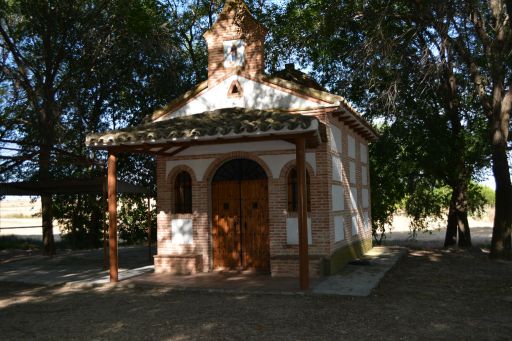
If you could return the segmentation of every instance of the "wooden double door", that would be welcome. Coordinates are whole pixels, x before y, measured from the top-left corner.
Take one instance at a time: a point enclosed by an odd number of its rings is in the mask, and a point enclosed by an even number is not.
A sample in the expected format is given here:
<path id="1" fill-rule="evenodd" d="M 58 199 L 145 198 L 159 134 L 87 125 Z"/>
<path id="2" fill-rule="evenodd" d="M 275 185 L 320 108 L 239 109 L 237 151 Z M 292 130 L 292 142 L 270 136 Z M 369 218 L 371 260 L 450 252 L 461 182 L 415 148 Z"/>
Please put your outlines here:
<path id="1" fill-rule="evenodd" d="M 212 206 L 213 228 L 212 232 L 213 242 L 213 262 L 214 268 L 232 268 L 255 269 L 263 271 L 270 271 L 269 229 L 268 224 L 268 199 L 267 178 L 248 180 L 244 179 L 236 180 L 220 180 L 212 183 Z"/>

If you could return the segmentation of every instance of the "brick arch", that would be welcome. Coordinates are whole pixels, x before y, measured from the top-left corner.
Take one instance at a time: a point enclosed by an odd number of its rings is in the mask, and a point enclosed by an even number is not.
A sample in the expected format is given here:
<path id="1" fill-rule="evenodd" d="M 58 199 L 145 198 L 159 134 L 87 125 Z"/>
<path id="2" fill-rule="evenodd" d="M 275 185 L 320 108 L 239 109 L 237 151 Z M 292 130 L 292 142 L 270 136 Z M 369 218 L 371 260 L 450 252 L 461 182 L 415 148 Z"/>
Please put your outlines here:
<path id="1" fill-rule="evenodd" d="M 283 166 L 282 170 L 281 170 L 279 179 L 281 183 L 282 188 L 285 194 L 287 211 L 288 211 L 288 202 L 289 198 L 288 197 L 289 193 L 288 184 L 288 177 L 291 171 L 296 165 L 296 160 L 291 160 Z M 309 175 L 310 184 L 309 184 L 307 192 L 308 210 L 308 214 L 311 214 L 312 200 L 311 190 L 315 174 L 313 169 L 310 164 L 306 161 L 305 163 L 307 175 Z"/>
<path id="2" fill-rule="evenodd" d="M 230 152 L 232 153 L 227 153 L 221 157 L 217 158 L 216 160 L 211 163 L 207 169 L 203 178 L 210 184 L 217 170 L 226 162 L 236 159 L 248 159 L 253 161 L 257 163 L 264 171 L 266 175 L 268 180 L 273 178 L 272 172 L 264 161 L 256 155 L 251 153 L 245 152 Z"/>
<path id="3" fill-rule="evenodd" d="M 166 184 L 170 185 L 174 185 L 174 180 L 179 173 L 183 171 L 184 171 L 188 172 L 191 177 L 192 183 L 194 186 L 197 182 L 196 176 L 194 170 L 190 167 L 186 165 L 178 165 L 173 168 L 168 174 L 166 180 Z"/>
<path id="4" fill-rule="evenodd" d="M 282 168 L 280 172 L 279 179 L 287 179 L 288 175 L 292 168 L 296 166 L 296 160 L 292 160 L 288 162 L 287 162 Z M 314 177 L 316 175 L 312 166 L 306 161 L 305 163 L 306 169 L 310 176 L 310 178 Z"/>
<path id="5" fill-rule="evenodd" d="M 192 168 L 186 165 L 178 165 L 171 170 L 167 176 L 166 180 L 166 184 L 170 189 L 167 198 L 169 201 L 172 214 L 176 215 L 175 208 L 175 195 L 173 193 L 174 187 L 174 183 L 177 175 L 184 171 L 185 171 L 189 174 L 191 178 L 192 196 L 192 212 L 194 211 L 194 205 L 196 204 L 194 196 L 194 188 L 197 184 L 197 180 L 194 172 Z M 182 213 L 178 215 L 189 216 L 191 213 Z"/>

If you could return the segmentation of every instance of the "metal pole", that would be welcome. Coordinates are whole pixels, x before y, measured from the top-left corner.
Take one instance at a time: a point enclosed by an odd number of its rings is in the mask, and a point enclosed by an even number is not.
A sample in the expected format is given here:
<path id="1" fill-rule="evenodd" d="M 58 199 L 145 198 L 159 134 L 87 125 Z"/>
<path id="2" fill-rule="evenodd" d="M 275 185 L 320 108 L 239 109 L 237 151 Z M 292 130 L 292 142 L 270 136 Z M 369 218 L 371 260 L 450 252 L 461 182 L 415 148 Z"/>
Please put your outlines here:
<path id="1" fill-rule="evenodd" d="M 108 183 L 108 200 L 109 222 L 109 248 L 110 270 L 110 282 L 118 282 L 118 261 L 117 238 L 117 186 L 116 182 L 117 178 L 116 171 L 116 155 L 109 151 L 108 162 L 108 175 L 107 179 Z"/>
<path id="2" fill-rule="evenodd" d="M 296 138 L 296 159 L 297 181 L 298 218 L 299 246 L 299 274 L 300 290 L 309 290 L 309 271 L 308 242 L 307 219 L 307 189 L 306 178 L 305 155 L 305 138 L 303 136 Z"/>

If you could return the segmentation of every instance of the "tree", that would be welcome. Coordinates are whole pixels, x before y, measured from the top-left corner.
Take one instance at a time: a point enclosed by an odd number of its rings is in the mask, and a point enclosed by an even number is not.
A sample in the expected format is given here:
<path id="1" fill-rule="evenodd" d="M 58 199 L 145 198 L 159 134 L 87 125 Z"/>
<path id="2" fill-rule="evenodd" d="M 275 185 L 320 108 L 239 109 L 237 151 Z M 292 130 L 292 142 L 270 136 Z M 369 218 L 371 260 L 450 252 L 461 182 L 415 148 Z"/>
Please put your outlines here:
<path id="1" fill-rule="evenodd" d="M 31 1 L 21 0 L 0 3 L 1 90 L 5 90 L 8 100 L 1 104 L 2 114 L 6 119 L 1 128 L 2 137 L 15 139 L 22 149 L 17 156 L 23 162 L 2 164 L 3 177 L 10 171 L 11 178 L 22 179 L 32 178 L 42 182 L 55 178 L 102 175 L 98 169 L 83 164 L 73 165 L 62 160 L 60 151 L 83 158 L 91 156 L 84 146 L 85 135 L 89 132 L 141 122 L 142 117 L 183 91 L 179 73 L 184 67 L 170 31 L 166 29 L 165 20 L 158 2 L 150 0 L 110 1 L 100 0 L 60 1 Z M 81 214 L 85 217 L 98 211 L 98 204 L 82 205 L 80 198 L 72 196 L 54 203 L 51 195 L 42 196 L 42 211 L 44 251 L 48 256 L 55 253 L 52 230 L 53 208 L 63 217 L 67 217 L 76 222 L 84 220 L 75 214 Z M 78 207 L 83 207 L 73 215 L 67 214 Z M 33 159 L 35 163 L 21 163 Z"/>
<path id="2" fill-rule="evenodd" d="M 386 136 L 372 148 L 389 149 L 377 156 L 380 163 L 388 163 L 381 156 L 386 155 L 393 160 L 399 160 L 393 166 L 372 162 L 374 178 L 383 181 L 378 184 L 373 182 L 373 194 L 378 195 L 378 187 L 391 194 L 372 198 L 375 226 L 379 228 L 388 219 L 374 214 L 391 214 L 401 199 L 407 195 L 409 212 L 421 227 L 421 219 L 427 214 L 436 214 L 439 208 L 434 189 L 447 184 L 452 190 L 448 219 L 446 246 L 454 245 L 458 234 L 459 246 L 466 247 L 471 245 L 467 216 L 468 210 L 468 187 L 471 180 L 486 163 L 486 146 L 482 142 L 484 122 L 475 109 L 475 100 L 470 90 L 470 83 L 465 75 L 466 70 L 448 40 L 451 13 L 441 6 L 443 2 L 436 2 L 440 8 L 436 14 L 440 29 L 434 32 L 429 25 L 417 22 L 417 8 L 409 1 L 375 1 L 371 2 L 349 1 L 338 2 L 297 0 L 290 2 L 284 13 L 276 21 L 279 51 L 291 51 L 289 57 L 307 65 L 311 64 L 321 82 L 332 90 L 345 94 L 359 107 L 365 108 L 367 118 L 386 120 Z M 386 173 L 390 177 L 404 177 L 401 181 L 384 179 L 380 171 L 392 168 L 396 173 Z M 428 211 L 428 203 L 433 204 Z M 385 144 L 395 143 L 394 147 Z M 400 191 L 395 186 L 402 186 Z"/>
<path id="3" fill-rule="evenodd" d="M 25 107 L 36 125 L 33 130 L 32 139 L 37 142 L 38 149 L 38 179 L 42 182 L 50 181 L 50 151 L 55 144 L 56 128 L 61 113 L 60 102 L 60 89 L 67 80 L 63 71 L 65 67 L 65 57 L 69 52 L 76 51 L 78 46 L 70 44 L 70 37 L 75 33 L 72 29 L 72 22 L 77 13 L 77 8 L 69 3 L 59 2 L 54 3 L 45 1 L 22 1 L 16 2 L 2 3 L 0 10 L 0 29 L 2 56 L 2 71 L 6 76 L 6 80 L 11 82 L 12 95 L 20 105 Z M 46 255 L 51 255 L 55 253 L 52 225 L 52 197 L 44 194 L 41 198 L 42 206 L 43 242 Z"/>
<path id="4" fill-rule="evenodd" d="M 508 259 L 512 258 L 511 247 L 512 215 L 512 184 L 510 174 L 510 167 L 507 153 L 510 136 L 510 116 L 512 109 L 512 23 L 512 2 L 499 0 L 472 0 L 470 1 L 458 1 L 427 4 L 420 1 L 415 1 L 418 22 L 428 26 L 432 31 L 439 32 L 443 29 L 437 19 L 438 9 L 443 8 L 449 15 L 447 25 L 446 41 L 452 46 L 468 72 L 467 76 L 471 81 L 473 92 L 478 97 L 480 108 L 480 114 L 488 120 L 489 145 L 491 150 L 492 168 L 496 184 L 496 208 L 491 246 L 491 257 L 496 258 Z"/>

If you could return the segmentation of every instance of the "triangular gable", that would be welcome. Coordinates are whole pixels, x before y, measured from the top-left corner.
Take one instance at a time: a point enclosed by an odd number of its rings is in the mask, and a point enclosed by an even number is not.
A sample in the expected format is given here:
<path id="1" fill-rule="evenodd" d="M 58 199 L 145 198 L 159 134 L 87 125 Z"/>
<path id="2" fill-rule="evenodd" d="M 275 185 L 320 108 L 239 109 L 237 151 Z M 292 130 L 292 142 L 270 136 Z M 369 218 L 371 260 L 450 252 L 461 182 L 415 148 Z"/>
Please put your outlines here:
<path id="1" fill-rule="evenodd" d="M 169 113 L 174 111 L 184 105 L 190 101 L 195 97 L 199 96 L 204 93 L 208 90 L 207 81 L 203 81 L 203 82 L 199 84 L 192 89 L 174 99 L 162 108 L 155 111 L 151 114 L 149 118 L 146 118 L 146 120 L 154 121 Z"/>
<path id="2" fill-rule="evenodd" d="M 159 111 L 153 115 L 153 120 L 160 121 L 173 118 L 198 114 L 209 111 L 234 107 L 263 110 L 296 111 L 312 110 L 336 105 L 342 98 L 318 90 L 301 88 L 300 84 L 294 86 L 290 82 L 273 78 L 243 76 L 237 74 L 233 74 L 209 89 L 202 91 L 192 91 L 188 99 L 183 97 L 174 107 L 168 105 L 165 111 Z M 239 88 L 237 95 L 233 96 L 233 87 Z"/>

